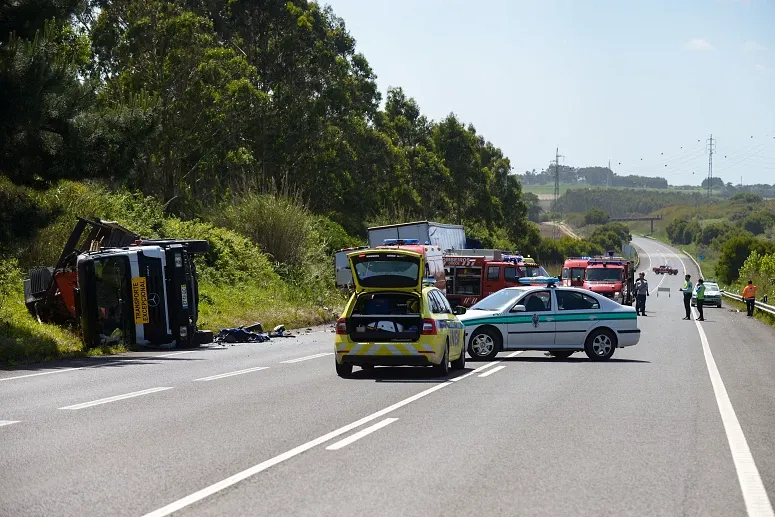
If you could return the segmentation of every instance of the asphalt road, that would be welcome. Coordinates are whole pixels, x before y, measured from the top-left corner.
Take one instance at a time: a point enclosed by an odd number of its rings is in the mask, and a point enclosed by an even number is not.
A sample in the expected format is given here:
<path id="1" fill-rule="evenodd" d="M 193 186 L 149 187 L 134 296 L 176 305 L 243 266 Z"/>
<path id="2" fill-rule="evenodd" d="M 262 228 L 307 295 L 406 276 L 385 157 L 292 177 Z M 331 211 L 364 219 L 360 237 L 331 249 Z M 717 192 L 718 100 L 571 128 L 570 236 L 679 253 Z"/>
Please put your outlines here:
<path id="1" fill-rule="evenodd" d="M 114 358 L 53 364 L 0 374 L 0 516 L 161 516 L 165 515 L 380 516 L 516 515 L 525 516 L 773 516 L 771 502 L 775 487 L 775 330 L 727 309 L 706 309 L 706 322 L 684 321 L 680 287 L 685 267 L 697 279 L 689 259 L 652 240 L 637 239 L 652 292 L 647 305 L 648 316 L 639 320 L 644 335 L 637 346 L 618 351 L 609 363 L 592 363 L 579 353 L 566 360 L 545 358 L 541 353 L 501 354 L 493 363 L 474 363 L 451 381 L 434 378 L 424 369 L 386 368 L 345 380 L 334 375 L 331 329 L 322 328 L 296 338 L 179 353 L 136 353 Z M 679 269 L 679 276 L 652 275 L 650 267 L 665 262 Z"/>

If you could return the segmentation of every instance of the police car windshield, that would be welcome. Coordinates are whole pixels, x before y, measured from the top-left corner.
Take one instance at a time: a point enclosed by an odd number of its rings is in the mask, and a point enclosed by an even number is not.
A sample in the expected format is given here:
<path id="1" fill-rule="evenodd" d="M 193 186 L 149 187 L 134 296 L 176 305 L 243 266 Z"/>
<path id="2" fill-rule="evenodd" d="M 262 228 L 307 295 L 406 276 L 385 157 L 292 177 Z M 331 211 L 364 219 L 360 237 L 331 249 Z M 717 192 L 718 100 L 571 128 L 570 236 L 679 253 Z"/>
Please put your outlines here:
<path id="1" fill-rule="evenodd" d="M 499 311 L 504 309 L 515 301 L 516 298 L 523 293 L 523 291 L 514 289 L 505 289 L 496 292 L 488 296 L 477 303 L 470 308 L 471 310 L 494 311 Z"/>

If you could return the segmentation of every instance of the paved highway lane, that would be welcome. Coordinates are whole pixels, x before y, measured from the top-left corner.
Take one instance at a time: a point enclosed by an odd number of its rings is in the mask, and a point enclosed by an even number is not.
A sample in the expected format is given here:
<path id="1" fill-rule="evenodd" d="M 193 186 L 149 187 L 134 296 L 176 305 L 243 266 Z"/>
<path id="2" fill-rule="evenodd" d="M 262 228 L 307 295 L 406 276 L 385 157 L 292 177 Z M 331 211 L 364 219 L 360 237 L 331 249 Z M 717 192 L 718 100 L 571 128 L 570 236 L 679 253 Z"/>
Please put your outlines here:
<path id="1" fill-rule="evenodd" d="M 122 515 L 133 516 L 192 515 L 578 515 L 672 515 L 772 516 L 766 493 L 757 493 L 749 464 L 736 465 L 747 475 L 741 484 L 735 462 L 742 455 L 739 438 L 722 418 L 697 325 L 683 320 L 681 297 L 676 294 L 689 260 L 653 240 L 637 240 L 651 285 L 671 288 L 672 297 L 655 290 L 649 298 L 640 345 L 617 352 L 608 363 L 591 363 L 580 353 L 567 360 L 549 359 L 538 353 L 502 354 L 492 363 L 473 363 L 459 380 L 445 382 L 417 369 L 379 369 L 372 375 L 357 371 L 353 380 L 336 378 L 330 354 L 332 334 L 323 332 L 273 346 L 247 345 L 159 358 L 121 358 L 121 367 L 101 367 L 2 381 L 13 373 L 0 374 L 0 515 Z M 703 329 L 757 471 L 769 494 L 775 494 L 771 429 L 775 419 L 772 362 L 775 332 L 738 314 L 708 308 Z M 730 332 L 746 332 L 770 345 L 729 345 Z M 649 261 L 678 267 L 681 275 L 668 277 L 651 274 Z"/>

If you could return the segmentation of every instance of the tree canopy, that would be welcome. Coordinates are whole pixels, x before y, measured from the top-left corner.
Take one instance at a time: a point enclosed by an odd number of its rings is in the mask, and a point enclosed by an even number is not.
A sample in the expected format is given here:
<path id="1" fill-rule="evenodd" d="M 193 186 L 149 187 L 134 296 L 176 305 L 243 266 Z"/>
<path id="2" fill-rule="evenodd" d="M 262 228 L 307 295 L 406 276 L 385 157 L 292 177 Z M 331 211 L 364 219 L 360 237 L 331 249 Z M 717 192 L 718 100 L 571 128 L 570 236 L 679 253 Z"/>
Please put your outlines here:
<path id="1" fill-rule="evenodd" d="M 289 193 L 300 197 L 313 212 L 329 217 L 352 233 L 361 233 L 368 222 L 384 217 L 392 220 L 425 219 L 466 223 L 489 235 L 502 231 L 515 244 L 534 237 L 520 183 L 502 151 L 453 113 L 438 122 L 425 117 L 416 102 L 399 87 L 389 88 L 383 101 L 370 65 L 332 8 L 307 0 L 21 0 L 0 6 L 0 173 L 19 185 L 48 186 L 61 179 L 99 179 L 158 198 L 168 212 L 188 218 L 216 203 L 256 192 Z"/>

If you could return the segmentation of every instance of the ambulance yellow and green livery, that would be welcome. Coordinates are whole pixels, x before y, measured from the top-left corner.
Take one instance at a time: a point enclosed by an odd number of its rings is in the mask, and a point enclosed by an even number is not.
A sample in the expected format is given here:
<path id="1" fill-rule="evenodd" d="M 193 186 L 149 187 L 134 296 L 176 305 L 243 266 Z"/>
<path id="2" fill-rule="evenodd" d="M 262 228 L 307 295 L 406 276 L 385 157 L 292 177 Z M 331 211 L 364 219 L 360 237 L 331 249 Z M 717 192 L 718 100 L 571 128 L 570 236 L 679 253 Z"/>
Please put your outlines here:
<path id="1" fill-rule="evenodd" d="M 335 344 L 336 372 L 340 377 L 350 377 L 354 366 L 369 369 L 375 366 L 431 366 L 440 376 L 446 376 L 450 369 L 463 369 L 465 365 L 464 328 L 442 291 L 434 286 L 434 279 L 426 275 L 425 258 L 422 253 L 405 249 L 380 247 L 381 248 L 359 250 L 348 254 L 355 290 L 336 326 Z M 456 311 L 461 314 L 465 309 L 461 308 Z"/>

